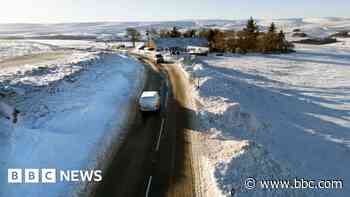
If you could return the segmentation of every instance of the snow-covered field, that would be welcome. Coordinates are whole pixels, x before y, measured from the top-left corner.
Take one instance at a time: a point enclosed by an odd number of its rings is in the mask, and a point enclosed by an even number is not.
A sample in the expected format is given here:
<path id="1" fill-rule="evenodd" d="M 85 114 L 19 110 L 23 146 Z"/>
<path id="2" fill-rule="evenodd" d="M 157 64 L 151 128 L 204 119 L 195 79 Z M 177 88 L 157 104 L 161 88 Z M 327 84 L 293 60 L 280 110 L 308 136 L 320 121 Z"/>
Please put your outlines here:
<path id="1" fill-rule="evenodd" d="M 107 45 L 105 43 L 101 42 L 98 43 L 93 41 L 85 40 L 54 40 L 56 39 L 48 40 L 43 39 L 33 40 L 29 40 L 31 39 L 25 41 L 30 42 L 41 44 L 42 44 L 59 48 L 65 48 L 80 49 L 84 50 L 85 49 L 106 49 L 107 47 Z"/>
<path id="2" fill-rule="evenodd" d="M 212 55 L 195 59 L 185 59 L 182 64 L 192 81 L 200 86 L 196 93 L 198 113 L 196 131 L 193 138 L 202 143 L 195 143 L 194 151 L 200 153 L 198 157 L 201 184 L 199 186 L 203 196 L 229 196 L 233 187 L 238 197 L 267 196 L 329 196 L 342 197 L 350 195 L 350 189 L 346 186 L 350 178 L 350 160 L 349 156 L 350 150 L 350 40 L 343 40 L 343 43 L 321 46 L 297 45 L 295 53 L 279 55 L 232 55 L 228 54 L 222 57 Z M 269 191 L 260 189 L 248 190 L 243 187 L 243 180 L 251 176 L 258 180 L 267 179 L 284 179 L 303 178 L 308 180 L 335 179 L 344 179 L 344 189 L 310 189 L 300 190 L 282 189 Z"/>
<path id="3" fill-rule="evenodd" d="M 51 47 L 43 44 L 24 41 L 8 40 L 0 40 L 0 61 L 4 60 L 5 59 L 11 58 L 19 56 L 28 55 L 38 53 L 50 52 L 52 49 Z"/>
<path id="4" fill-rule="evenodd" d="M 21 111 L 17 125 L 0 116 L 0 197 L 33 196 L 69 196 L 74 192 L 79 193 L 79 189 L 86 189 L 82 183 L 73 183 L 59 182 L 55 184 L 7 184 L 7 168 L 53 168 L 62 170 L 91 169 L 103 167 L 110 153 L 109 148 L 117 143 L 130 115 L 129 109 L 142 87 L 144 77 L 143 66 L 132 58 L 118 54 L 112 54 L 81 52 L 74 51 L 65 58 L 40 64 L 24 65 L 8 68 L 0 68 L 0 90 L 7 95 L 3 101 L 17 107 Z"/>

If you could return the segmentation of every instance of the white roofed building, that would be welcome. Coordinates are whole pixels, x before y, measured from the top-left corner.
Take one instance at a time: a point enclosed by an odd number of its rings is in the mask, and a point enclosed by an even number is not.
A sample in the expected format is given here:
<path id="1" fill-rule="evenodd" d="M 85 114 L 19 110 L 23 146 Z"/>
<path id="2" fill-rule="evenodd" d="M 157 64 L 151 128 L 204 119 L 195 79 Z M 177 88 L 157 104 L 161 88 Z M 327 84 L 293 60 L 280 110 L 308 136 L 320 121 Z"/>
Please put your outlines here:
<path id="1" fill-rule="evenodd" d="M 176 49 L 182 50 L 186 51 L 189 46 L 196 47 L 208 47 L 209 44 L 208 43 L 207 39 L 203 38 L 197 38 L 199 37 L 191 38 L 184 38 L 181 37 L 177 38 L 158 38 L 153 40 L 154 45 L 156 49 L 157 50 Z"/>

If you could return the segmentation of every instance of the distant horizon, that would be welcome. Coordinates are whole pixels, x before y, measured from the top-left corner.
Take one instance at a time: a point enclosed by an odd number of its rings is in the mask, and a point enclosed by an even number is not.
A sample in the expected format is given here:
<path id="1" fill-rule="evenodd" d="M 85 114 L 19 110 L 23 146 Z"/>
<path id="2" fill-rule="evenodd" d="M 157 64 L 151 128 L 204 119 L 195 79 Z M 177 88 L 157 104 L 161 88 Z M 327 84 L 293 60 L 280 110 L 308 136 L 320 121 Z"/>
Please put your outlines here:
<path id="1" fill-rule="evenodd" d="M 223 18 L 206 18 L 208 19 L 202 18 L 198 19 L 194 18 L 185 19 L 173 20 L 134 20 L 126 21 L 122 20 L 118 21 L 119 20 L 93 21 L 82 21 L 60 22 L 41 22 L 43 23 L 37 22 L 10 22 L 4 23 L 0 22 L 0 25 L 22 25 L 20 24 L 27 25 L 47 25 L 68 24 L 78 24 L 99 23 L 145 23 L 149 22 L 150 23 L 174 22 L 178 22 L 205 21 L 242 21 L 247 20 L 251 17 L 246 17 L 248 18 L 227 19 Z M 314 17 L 284 17 L 278 18 L 260 17 L 260 18 L 252 16 L 254 20 L 278 20 L 299 19 L 330 19 L 334 18 L 335 19 L 350 19 L 350 15 L 349 17 L 334 16 Z"/>

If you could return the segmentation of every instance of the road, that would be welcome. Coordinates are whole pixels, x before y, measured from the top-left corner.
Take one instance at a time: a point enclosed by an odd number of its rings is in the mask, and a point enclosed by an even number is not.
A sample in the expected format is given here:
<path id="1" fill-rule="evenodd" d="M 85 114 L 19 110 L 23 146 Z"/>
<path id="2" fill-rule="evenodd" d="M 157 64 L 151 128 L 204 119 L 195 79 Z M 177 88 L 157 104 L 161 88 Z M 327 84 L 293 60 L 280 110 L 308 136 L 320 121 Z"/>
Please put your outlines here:
<path id="1" fill-rule="evenodd" d="M 157 114 L 152 114 L 143 119 L 135 104 L 136 119 L 132 124 L 127 135 L 122 144 L 117 151 L 111 164 L 104 174 L 103 180 L 95 192 L 95 197 L 142 196 L 159 197 L 170 196 L 189 197 L 194 196 L 194 181 L 191 162 L 190 145 L 186 133 L 186 129 L 190 127 L 190 119 L 192 111 L 186 107 L 188 101 L 187 88 L 182 73 L 176 69 L 176 65 L 171 64 L 167 64 L 147 66 L 147 79 L 144 90 L 156 90 L 160 91 L 163 99 L 161 113 Z"/>

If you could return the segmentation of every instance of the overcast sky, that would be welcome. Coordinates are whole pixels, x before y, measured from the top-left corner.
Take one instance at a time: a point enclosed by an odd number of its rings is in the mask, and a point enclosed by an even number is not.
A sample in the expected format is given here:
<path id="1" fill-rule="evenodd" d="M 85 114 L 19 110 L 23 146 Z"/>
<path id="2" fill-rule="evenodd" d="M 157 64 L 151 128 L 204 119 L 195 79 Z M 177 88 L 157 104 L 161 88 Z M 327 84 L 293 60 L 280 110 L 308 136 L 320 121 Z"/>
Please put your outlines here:
<path id="1" fill-rule="evenodd" d="M 280 18 L 303 17 L 326 17 L 330 16 L 341 17 L 350 17 L 350 0 L 246 0 L 144 0 L 48 0 L 2 0 L 0 7 L 0 23 L 16 23 L 20 22 L 29 23 L 48 23 L 71 22 L 117 21 L 152 21 L 173 20 L 196 19 L 244 19 L 250 16 L 257 18 Z"/>

